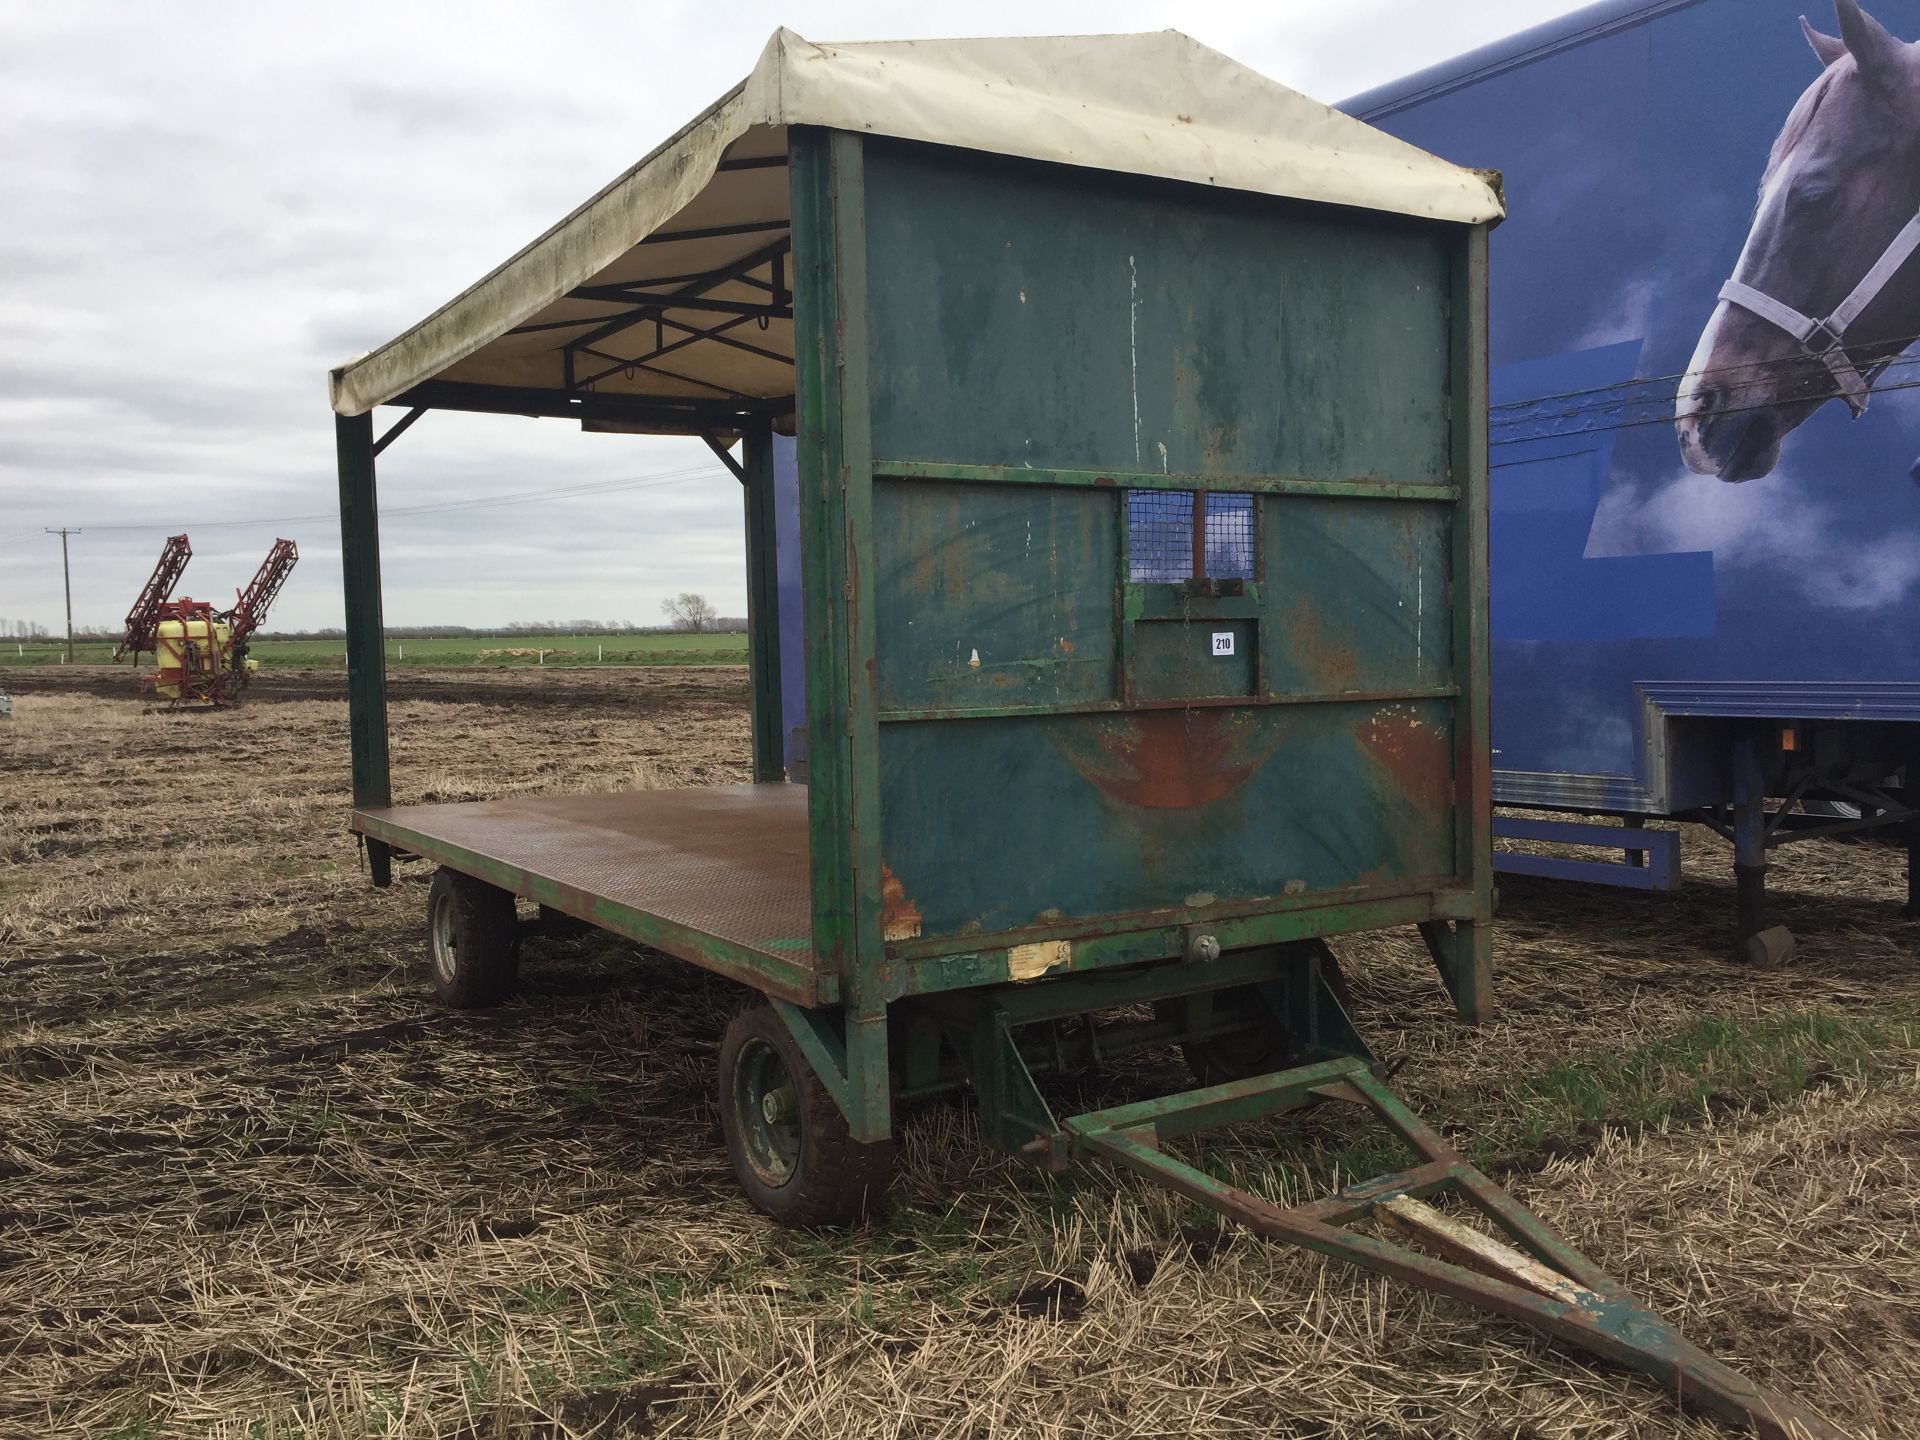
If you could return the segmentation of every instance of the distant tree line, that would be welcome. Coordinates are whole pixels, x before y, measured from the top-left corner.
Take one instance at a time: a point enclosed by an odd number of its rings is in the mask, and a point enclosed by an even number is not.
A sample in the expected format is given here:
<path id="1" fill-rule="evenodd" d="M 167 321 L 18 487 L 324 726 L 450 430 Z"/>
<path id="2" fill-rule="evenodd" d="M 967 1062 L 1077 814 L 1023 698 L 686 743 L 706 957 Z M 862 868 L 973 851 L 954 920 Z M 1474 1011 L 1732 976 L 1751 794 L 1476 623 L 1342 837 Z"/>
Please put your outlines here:
<path id="1" fill-rule="evenodd" d="M 676 632 L 686 628 L 673 624 L 646 626 L 629 623 L 600 621 L 517 621 L 502 626 L 476 627 L 453 625 L 386 626 L 384 630 L 385 638 L 397 640 L 483 638 L 511 635 L 532 637 L 607 636 L 642 636 Z M 294 640 L 309 641 L 343 639 L 346 632 L 338 626 L 304 630 L 262 630 L 257 638 L 264 640 Z M 747 625 L 745 618 L 717 617 L 705 629 L 712 633 L 745 632 Z"/>
<path id="2" fill-rule="evenodd" d="M 481 638 L 507 635 L 536 637 L 599 636 L 640 636 L 696 630 L 703 633 L 744 633 L 747 628 L 746 618 L 718 616 L 709 608 L 697 626 L 677 620 L 657 625 L 643 625 L 630 621 L 580 619 L 576 620 L 518 621 L 499 626 L 424 625 L 414 626 L 386 626 L 384 633 L 389 640 Z M 64 629 L 56 631 L 37 621 L 0 618 L 0 640 L 64 642 Z M 311 629 L 265 629 L 255 636 L 261 640 L 313 641 L 344 639 L 345 630 L 337 626 Z M 75 626 L 75 642 L 116 643 L 123 637 L 121 625 L 95 623 Z"/>

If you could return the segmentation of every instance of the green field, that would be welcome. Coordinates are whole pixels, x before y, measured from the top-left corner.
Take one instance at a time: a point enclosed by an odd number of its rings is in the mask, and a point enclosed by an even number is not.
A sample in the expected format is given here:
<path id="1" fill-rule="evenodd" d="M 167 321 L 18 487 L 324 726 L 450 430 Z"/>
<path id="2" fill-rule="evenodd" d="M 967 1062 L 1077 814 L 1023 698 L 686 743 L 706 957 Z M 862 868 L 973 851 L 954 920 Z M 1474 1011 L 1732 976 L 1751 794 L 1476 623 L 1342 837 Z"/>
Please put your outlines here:
<path id="1" fill-rule="evenodd" d="M 746 636 L 740 632 L 699 634 L 681 633 L 530 637 L 523 635 L 466 636 L 438 639 L 388 640 L 386 648 L 388 666 L 649 665 L 694 665 L 745 664 Z M 263 668 L 344 666 L 344 640 L 255 640 L 249 653 Z M 62 664 L 65 642 L 56 640 L 0 641 L 0 667 Z M 94 665 L 111 663 L 113 644 L 84 641 L 74 644 L 74 663 Z M 140 663 L 151 666 L 153 658 L 145 656 Z"/>

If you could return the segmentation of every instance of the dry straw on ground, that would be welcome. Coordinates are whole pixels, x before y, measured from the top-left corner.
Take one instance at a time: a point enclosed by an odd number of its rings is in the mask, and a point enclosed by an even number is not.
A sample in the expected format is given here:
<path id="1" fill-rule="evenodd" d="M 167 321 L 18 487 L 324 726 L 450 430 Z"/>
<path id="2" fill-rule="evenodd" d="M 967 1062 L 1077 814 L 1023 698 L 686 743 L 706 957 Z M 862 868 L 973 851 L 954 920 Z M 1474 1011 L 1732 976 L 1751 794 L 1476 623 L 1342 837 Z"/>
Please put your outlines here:
<path id="1" fill-rule="evenodd" d="M 293 677 L 232 715 L 157 716 L 111 694 L 25 693 L 0 750 L 0 1436 L 1077 1436 L 1706 1436 L 1651 1387 L 1466 1310 L 1230 1233 L 1165 1194 L 1093 1169 L 1054 1183 L 980 1149 L 964 1105 L 930 1104 L 906 1119 L 901 1190 L 891 1218 L 847 1237 L 782 1234 L 748 1211 L 730 1184 L 709 1100 L 714 1045 L 738 994 L 683 967 L 598 939 L 530 945 L 525 999 L 496 1012 L 449 1016 L 429 1004 L 419 958 L 423 879 L 372 893 L 343 831 L 344 710 L 328 677 Z M 1920 985 L 1915 926 L 1895 919 L 1899 857 L 1875 846 L 1812 844 L 1782 854 L 1779 915 L 1803 937 L 1796 968 L 1754 976 L 1721 960 L 1731 898 L 1718 845 L 1688 837 L 1689 890 L 1670 898 L 1509 886 L 1500 933 L 1502 1019 L 1477 1034 L 1452 1024 L 1416 940 L 1375 936 L 1342 947 L 1366 1032 L 1402 1067 L 1395 1083 L 1575 1241 L 1723 1357 L 1812 1401 L 1863 1437 L 1911 1434 L 1920 1379 Z M 744 779 L 746 729 L 739 672 L 674 670 L 611 678 L 397 676 L 396 769 L 405 799 Z M 1381 1159 L 1356 1116 L 1321 1113 L 1208 1141 L 1207 1158 L 1252 1185 L 1287 1194 Z M 1062 1109 L 1181 1083 L 1173 1056 L 1146 1056 L 1124 1069 L 1056 1086 Z"/>

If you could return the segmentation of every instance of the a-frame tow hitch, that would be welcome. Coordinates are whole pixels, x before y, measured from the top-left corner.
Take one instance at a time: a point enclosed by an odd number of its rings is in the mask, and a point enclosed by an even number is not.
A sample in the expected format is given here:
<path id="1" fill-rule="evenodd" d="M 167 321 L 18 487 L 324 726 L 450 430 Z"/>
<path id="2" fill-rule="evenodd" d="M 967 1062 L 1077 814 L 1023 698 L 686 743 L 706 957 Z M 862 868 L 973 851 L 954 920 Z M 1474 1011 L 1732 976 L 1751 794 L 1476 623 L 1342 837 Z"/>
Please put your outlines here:
<path id="1" fill-rule="evenodd" d="M 1304 1063 L 1279 1072 L 1055 1120 L 1027 1062 L 1015 1030 L 1071 1015 L 1075 991 L 1014 987 L 970 992 L 945 1013 L 947 1033 L 965 1059 L 988 1138 L 1058 1171 L 1095 1156 L 1116 1162 L 1272 1240 L 1291 1243 L 1526 1324 L 1568 1344 L 1653 1377 L 1682 1404 L 1774 1440 L 1843 1440 L 1844 1432 L 1805 1405 L 1758 1385 L 1682 1337 L 1463 1156 L 1381 1082 L 1377 1062 L 1346 1016 L 1317 959 L 1258 969 L 1256 956 L 1231 981 L 1256 994 Z M 1212 1127 L 1251 1120 L 1322 1102 L 1340 1102 L 1366 1108 L 1417 1154 L 1420 1163 L 1297 1206 L 1280 1206 L 1240 1189 L 1168 1152 L 1165 1142 Z M 1150 978 L 1119 996 L 1129 1003 L 1155 999 Z M 1163 1003 L 1191 1003 L 1171 987 L 1191 977 L 1169 979 Z M 1465 1203 L 1448 1212 L 1428 1202 L 1450 1198 Z M 1484 1230 L 1455 1211 L 1490 1222 Z"/>

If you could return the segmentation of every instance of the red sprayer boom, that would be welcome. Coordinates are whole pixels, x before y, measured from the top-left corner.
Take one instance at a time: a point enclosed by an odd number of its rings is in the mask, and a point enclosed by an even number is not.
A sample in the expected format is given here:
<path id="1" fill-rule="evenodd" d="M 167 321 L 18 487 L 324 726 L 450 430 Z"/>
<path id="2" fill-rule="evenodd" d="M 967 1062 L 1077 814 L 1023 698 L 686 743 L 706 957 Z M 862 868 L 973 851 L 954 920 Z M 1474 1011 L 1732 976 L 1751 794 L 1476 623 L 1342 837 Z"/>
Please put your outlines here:
<path id="1" fill-rule="evenodd" d="M 153 652 L 162 607 L 190 560 L 192 552 L 187 535 L 181 534 L 167 538 L 158 563 L 126 618 L 122 639 L 115 652 L 115 659 L 126 653 Z"/>
<path id="2" fill-rule="evenodd" d="M 298 548 L 292 540 L 279 538 L 244 591 L 238 592 L 236 605 L 229 617 L 233 644 L 243 644 L 265 619 L 266 614 L 298 559 Z"/>

